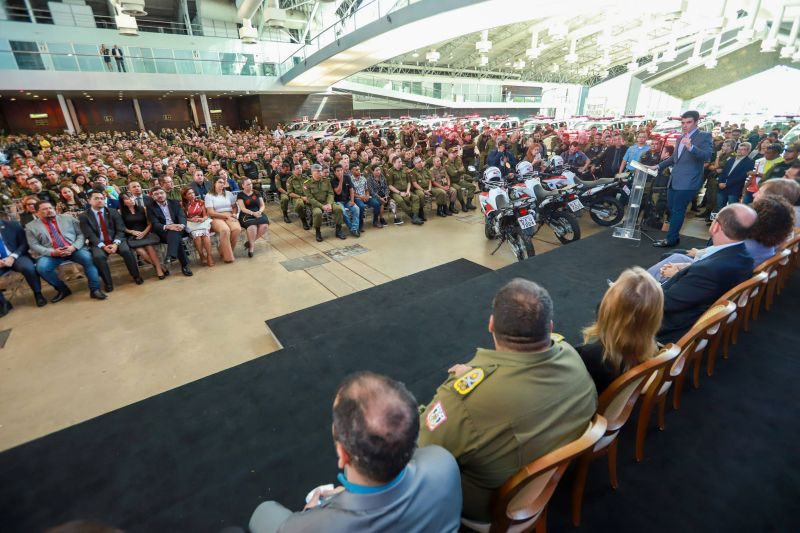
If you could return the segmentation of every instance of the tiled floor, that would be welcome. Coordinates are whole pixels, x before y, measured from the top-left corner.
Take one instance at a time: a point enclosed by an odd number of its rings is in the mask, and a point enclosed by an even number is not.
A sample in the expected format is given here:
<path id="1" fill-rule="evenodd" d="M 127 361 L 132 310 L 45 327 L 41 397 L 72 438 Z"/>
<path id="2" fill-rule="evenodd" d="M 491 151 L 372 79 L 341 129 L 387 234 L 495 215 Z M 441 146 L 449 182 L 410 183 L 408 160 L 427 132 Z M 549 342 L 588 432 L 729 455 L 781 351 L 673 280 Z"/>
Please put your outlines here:
<path id="1" fill-rule="evenodd" d="M 82 279 L 72 283 L 76 294 L 60 303 L 36 309 L 26 294 L 15 298 L 15 309 L 1 321 L 0 329 L 13 329 L 0 355 L 0 451 L 271 352 L 280 348 L 263 321 L 463 257 L 496 270 L 515 260 L 506 244 L 492 257 L 496 244 L 485 239 L 481 219 L 477 212 L 442 219 L 434 216 L 422 228 L 405 223 L 403 227 L 369 228 L 360 239 L 336 240 L 331 229 L 323 229 L 324 243 L 315 242 L 313 232 L 305 231 L 297 224 L 284 224 L 275 205 L 268 208 L 272 222 L 267 242 L 259 242 L 254 259 L 247 258 L 240 246 L 236 263 L 226 265 L 220 261 L 211 269 L 193 264 L 194 276 L 186 279 L 178 272 L 160 282 L 145 268 L 146 283 L 139 287 L 131 283 L 124 269 L 116 269 L 117 288 L 104 303 L 90 300 Z M 308 269 L 289 271 L 280 263 L 358 243 L 368 251 L 339 261 L 331 260 Z M 557 241 L 546 227 L 535 241 L 537 254 L 551 250 Z M 700 221 L 688 219 L 686 234 L 704 235 L 707 227 Z M 600 230 L 586 215 L 580 220 L 584 237 Z"/>

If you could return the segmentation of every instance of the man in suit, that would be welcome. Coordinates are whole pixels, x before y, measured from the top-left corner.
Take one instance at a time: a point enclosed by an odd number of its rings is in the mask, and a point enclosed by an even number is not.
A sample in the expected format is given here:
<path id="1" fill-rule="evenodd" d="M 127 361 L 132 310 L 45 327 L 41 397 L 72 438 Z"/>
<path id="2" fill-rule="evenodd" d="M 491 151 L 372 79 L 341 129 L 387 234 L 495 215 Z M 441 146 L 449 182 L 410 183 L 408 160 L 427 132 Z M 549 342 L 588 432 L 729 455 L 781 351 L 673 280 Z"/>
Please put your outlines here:
<path id="1" fill-rule="evenodd" d="M 0 276 L 4 276 L 12 270 L 22 274 L 33 292 L 37 306 L 42 307 L 47 303 L 42 294 L 41 282 L 34 263 L 28 253 L 29 247 L 23 227 L 17 222 L 0 220 Z M 0 291 L 0 317 L 5 315 L 13 308 Z"/>
<path id="2" fill-rule="evenodd" d="M 669 230 L 665 239 L 654 242 L 652 246 L 661 247 L 675 247 L 679 242 L 679 232 L 682 226 L 687 209 L 703 183 L 704 175 L 704 164 L 712 158 L 713 146 L 711 134 L 698 130 L 699 113 L 695 111 L 686 111 L 681 115 L 682 134 L 677 140 L 674 154 L 658 164 L 656 168 L 660 171 L 668 167 L 673 167 L 671 172 L 667 195 L 670 212 Z"/>
<path id="3" fill-rule="evenodd" d="M 53 204 L 48 201 L 42 201 L 37 204 L 38 219 L 28 223 L 25 227 L 26 238 L 31 250 L 39 256 L 36 265 L 39 275 L 59 291 L 50 301 L 55 304 L 71 294 L 70 288 L 57 276 L 56 268 L 67 260 L 80 264 L 83 268 L 87 278 L 91 299 L 105 300 L 107 295 L 100 290 L 100 281 L 97 269 L 93 263 L 91 253 L 85 249 L 85 238 L 80 229 L 78 221 L 70 215 L 57 215 Z"/>
<path id="4" fill-rule="evenodd" d="M 669 278 L 662 286 L 664 293 L 664 317 L 657 338 L 662 343 L 675 342 L 693 326 L 696 321 L 720 296 L 752 275 L 754 264 L 753 258 L 749 255 L 743 242 L 756 220 L 756 212 L 750 207 L 738 203 L 727 206 L 721 210 L 709 230 L 713 245 L 707 248 L 703 256 L 684 268 L 666 266 L 662 271 L 662 275 Z"/>
<path id="5" fill-rule="evenodd" d="M 727 205 L 739 202 L 742 195 L 745 182 L 748 177 L 748 173 L 754 169 L 754 161 L 748 157 L 749 154 L 752 149 L 748 142 L 743 142 L 737 147 L 735 157 L 729 157 L 724 166 L 718 178 L 717 208 L 721 209 Z"/>
<path id="6" fill-rule="evenodd" d="M 185 234 L 186 218 L 179 202 L 167 199 L 166 192 L 160 187 L 155 187 L 150 191 L 153 201 L 147 205 L 148 216 L 153 226 L 152 231 L 160 237 L 161 241 L 167 245 L 167 266 L 177 258 L 181 265 L 182 273 L 186 276 L 192 276 L 193 274 L 188 265 L 188 258 L 183 246 L 182 239 Z"/>
<path id="7" fill-rule="evenodd" d="M 332 490 L 315 489 L 303 512 L 293 513 L 275 501 L 264 502 L 255 509 L 249 524 L 250 533 L 287 533 L 313 531 L 360 533 L 382 531 L 427 532 L 457 531 L 460 525 L 461 495 L 458 465 L 452 455 L 438 445 L 417 449 L 417 438 L 420 428 L 416 401 L 404 385 L 387 377 L 369 372 L 362 372 L 345 377 L 334 398 L 332 432 L 339 467 L 344 472 L 337 477 L 342 486 Z"/>
<path id="8" fill-rule="evenodd" d="M 127 187 L 127 192 L 132 196 L 134 201 L 136 205 L 140 206 L 146 209 L 149 204 L 152 203 L 152 199 L 143 192 L 142 186 L 140 182 L 136 181 L 131 181 Z"/>
<path id="9" fill-rule="evenodd" d="M 134 253 L 130 249 L 125 239 L 124 223 L 118 211 L 105 207 L 105 195 L 102 191 L 92 190 L 89 197 L 90 209 L 82 213 L 78 217 L 82 233 L 88 238 L 93 261 L 99 272 L 104 283 L 106 292 L 113 292 L 113 282 L 108 263 L 108 255 L 117 253 L 122 257 L 130 274 L 138 286 L 143 283 Z"/>

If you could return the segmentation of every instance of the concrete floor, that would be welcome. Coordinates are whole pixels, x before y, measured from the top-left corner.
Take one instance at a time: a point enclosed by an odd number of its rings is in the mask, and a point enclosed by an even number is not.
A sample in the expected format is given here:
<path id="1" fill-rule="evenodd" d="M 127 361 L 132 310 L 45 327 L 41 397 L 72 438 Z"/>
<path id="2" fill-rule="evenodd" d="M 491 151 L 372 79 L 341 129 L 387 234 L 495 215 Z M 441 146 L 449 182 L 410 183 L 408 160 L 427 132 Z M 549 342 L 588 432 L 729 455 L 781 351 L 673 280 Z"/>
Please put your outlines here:
<path id="1" fill-rule="evenodd" d="M 237 262 L 208 268 L 193 263 L 194 277 L 185 279 L 175 267 L 172 276 L 160 282 L 149 267 L 142 269 L 146 280 L 142 286 L 133 285 L 121 264 L 115 265 L 116 289 L 104 303 L 89 299 L 83 278 L 70 283 L 76 293 L 62 302 L 36 309 L 28 293 L 14 298 L 15 309 L 2 320 L 2 329 L 12 329 L 4 349 L 0 350 L 0 450 L 4 450 L 279 349 L 279 345 L 263 321 L 463 257 L 496 270 L 515 261 L 507 244 L 491 257 L 496 244 L 485 240 L 481 215 L 476 211 L 443 219 L 434 216 L 421 228 L 408 223 L 376 230 L 370 226 L 360 239 L 350 237 L 345 241 L 334 238 L 332 229 L 323 229 L 324 243 L 316 243 L 312 231 L 304 231 L 297 222 L 285 225 L 275 204 L 268 206 L 271 224 L 266 240 L 258 243 L 255 258 L 247 258 L 243 247 L 237 247 Z M 280 262 L 354 244 L 367 248 L 367 253 L 303 270 L 288 271 Z M 546 227 L 534 239 L 537 255 L 553 249 L 558 241 Z M 684 233 L 703 236 L 707 228 L 701 221 L 688 218 Z M 584 238 L 603 229 L 584 215 L 580 221 Z M 53 296 L 49 286 L 44 294 Z"/>

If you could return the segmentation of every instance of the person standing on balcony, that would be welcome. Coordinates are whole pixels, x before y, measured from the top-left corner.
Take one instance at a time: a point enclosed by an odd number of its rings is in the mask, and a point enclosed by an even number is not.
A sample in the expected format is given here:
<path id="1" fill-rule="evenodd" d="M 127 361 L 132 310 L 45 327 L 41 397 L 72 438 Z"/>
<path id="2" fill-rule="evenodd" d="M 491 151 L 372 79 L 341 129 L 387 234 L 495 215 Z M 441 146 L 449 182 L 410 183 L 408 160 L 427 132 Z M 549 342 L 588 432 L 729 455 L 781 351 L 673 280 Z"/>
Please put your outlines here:
<path id="1" fill-rule="evenodd" d="M 113 72 L 113 68 L 111 64 L 111 53 L 109 49 L 103 44 L 101 44 L 100 51 L 103 58 L 104 64 L 107 71 Z"/>
<path id="2" fill-rule="evenodd" d="M 126 72 L 124 61 L 124 57 L 121 48 L 116 45 L 114 45 L 111 52 L 116 62 L 118 72 Z"/>

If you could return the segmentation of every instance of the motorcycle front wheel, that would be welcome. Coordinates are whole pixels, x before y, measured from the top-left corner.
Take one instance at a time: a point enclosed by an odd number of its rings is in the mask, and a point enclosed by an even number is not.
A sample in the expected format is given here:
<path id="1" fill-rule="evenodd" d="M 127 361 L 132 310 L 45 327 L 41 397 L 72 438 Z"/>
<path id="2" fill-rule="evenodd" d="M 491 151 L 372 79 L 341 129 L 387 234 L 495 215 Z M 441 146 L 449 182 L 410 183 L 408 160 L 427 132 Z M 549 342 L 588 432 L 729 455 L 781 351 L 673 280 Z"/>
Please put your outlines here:
<path id="1" fill-rule="evenodd" d="M 567 244 L 580 239 L 581 235 L 579 223 L 576 217 L 571 213 L 564 210 L 559 210 L 554 212 L 548 220 L 548 224 L 553 231 L 555 235 L 562 244 Z"/>
<path id="2" fill-rule="evenodd" d="M 496 235 L 493 228 L 494 218 L 491 213 L 485 217 L 485 235 L 488 240 L 492 240 L 496 238 Z"/>
<path id="3" fill-rule="evenodd" d="M 611 226 L 616 224 L 624 217 L 624 208 L 622 202 L 614 197 L 607 196 L 599 199 L 588 206 L 590 216 L 595 223 L 602 226 Z"/>
<path id="4" fill-rule="evenodd" d="M 520 229 L 515 229 L 508 239 L 508 241 L 518 261 L 523 261 L 528 258 L 535 256 L 535 250 L 532 241 L 532 237 L 527 235 Z"/>

